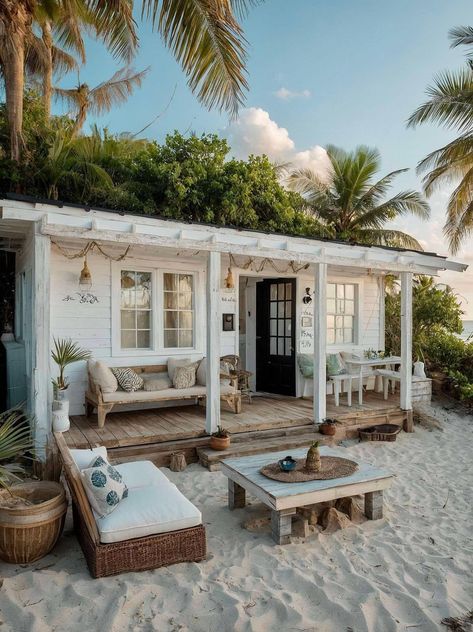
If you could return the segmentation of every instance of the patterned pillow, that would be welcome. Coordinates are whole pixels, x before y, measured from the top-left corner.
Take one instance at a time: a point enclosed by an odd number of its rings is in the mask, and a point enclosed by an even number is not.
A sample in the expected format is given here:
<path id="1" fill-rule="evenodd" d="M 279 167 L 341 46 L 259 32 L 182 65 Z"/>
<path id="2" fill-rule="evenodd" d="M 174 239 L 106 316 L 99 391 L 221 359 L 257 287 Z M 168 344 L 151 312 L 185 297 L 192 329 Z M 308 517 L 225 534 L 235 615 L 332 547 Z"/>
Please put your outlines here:
<path id="1" fill-rule="evenodd" d="M 331 354 L 327 354 L 326 358 L 327 376 L 341 375 L 346 372 L 346 366 L 340 354 L 341 353 L 335 353 Z"/>
<path id="2" fill-rule="evenodd" d="M 81 472 L 83 484 L 88 498 L 92 508 L 99 517 L 103 517 L 113 511 L 121 500 L 128 496 L 128 489 L 123 481 L 121 474 L 112 466 L 104 461 L 105 464 L 97 467 L 91 467 Z M 102 457 L 98 457 L 94 461 L 103 460 Z"/>
<path id="3" fill-rule="evenodd" d="M 134 371 L 130 368 L 112 368 L 113 373 L 117 379 L 119 385 L 124 391 L 129 392 L 133 392 L 143 388 L 144 383 L 142 378 Z"/>
<path id="4" fill-rule="evenodd" d="M 174 388 L 179 389 L 184 389 L 192 387 L 196 384 L 196 372 L 199 362 L 195 362 L 186 366 L 176 368 L 173 379 L 173 384 Z"/>

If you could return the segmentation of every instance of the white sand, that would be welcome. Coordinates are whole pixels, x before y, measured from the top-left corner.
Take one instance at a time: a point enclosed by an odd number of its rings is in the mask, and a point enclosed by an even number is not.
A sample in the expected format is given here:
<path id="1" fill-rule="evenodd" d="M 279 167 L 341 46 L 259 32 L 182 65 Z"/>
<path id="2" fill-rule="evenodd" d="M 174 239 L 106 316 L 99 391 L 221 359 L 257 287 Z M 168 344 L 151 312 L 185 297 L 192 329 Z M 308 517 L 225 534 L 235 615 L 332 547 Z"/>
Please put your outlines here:
<path id="1" fill-rule="evenodd" d="M 208 534 L 209 560 L 199 564 L 183 564 L 153 571 L 96 580 L 91 579 L 69 522 L 55 552 L 31 567 L 2 565 L 3 584 L 0 590 L 0 632 L 78 631 L 126 631 L 193 632 L 270 631 L 277 630 L 331 632 L 386 632 L 402 630 L 425 632 L 445 629 L 440 623 L 443 617 L 460 615 L 473 607 L 473 538 L 472 491 L 473 419 L 435 411 L 444 431 L 417 427 L 414 435 L 401 434 L 395 443 L 352 443 L 346 452 L 392 470 L 398 476 L 386 496 L 386 517 L 381 521 L 364 523 L 329 535 L 318 533 L 285 546 L 275 546 L 266 531 L 251 532 L 239 526 L 251 513 L 260 514 L 260 505 L 231 512 L 226 508 L 226 479 L 219 473 L 210 473 L 194 464 L 181 474 L 165 472 L 202 511 Z"/>

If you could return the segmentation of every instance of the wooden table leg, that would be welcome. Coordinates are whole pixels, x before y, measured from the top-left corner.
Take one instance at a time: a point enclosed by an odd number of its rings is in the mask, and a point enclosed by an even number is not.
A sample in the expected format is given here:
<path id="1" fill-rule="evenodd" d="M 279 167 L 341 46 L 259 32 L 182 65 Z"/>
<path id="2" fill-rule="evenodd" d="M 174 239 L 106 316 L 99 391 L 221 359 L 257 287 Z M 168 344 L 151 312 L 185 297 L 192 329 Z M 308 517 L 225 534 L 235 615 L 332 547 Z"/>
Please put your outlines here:
<path id="1" fill-rule="evenodd" d="M 274 510 L 271 511 L 271 519 L 272 537 L 276 543 L 282 545 L 290 543 L 290 538 L 292 530 L 292 517 L 296 512 L 296 508 L 291 508 L 278 511 Z"/>
<path id="2" fill-rule="evenodd" d="M 228 506 L 230 510 L 237 508 L 241 508 L 245 507 L 246 501 L 246 494 L 245 489 L 235 482 L 228 478 Z"/>
<path id="3" fill-rule="evenodd" d="M 378 490 L 380 491 L 369 492 L 365 494 L 365 514 L 369 520 L 377 520 L 383 518 L 383 490 Z"/>

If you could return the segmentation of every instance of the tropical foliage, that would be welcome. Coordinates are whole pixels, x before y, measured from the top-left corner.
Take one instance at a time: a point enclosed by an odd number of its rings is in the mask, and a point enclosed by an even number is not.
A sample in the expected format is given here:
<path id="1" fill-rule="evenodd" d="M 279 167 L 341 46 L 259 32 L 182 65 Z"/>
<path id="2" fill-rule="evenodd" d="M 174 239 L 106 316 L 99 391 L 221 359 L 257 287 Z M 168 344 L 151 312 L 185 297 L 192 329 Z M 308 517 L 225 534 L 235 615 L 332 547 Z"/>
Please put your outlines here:
<path id="1" fill-rule="evenodd" d="M 54 339 L 53 343 L 54 347 L 51 353 L 52 358 L 59 368 L 59 375 L 57 379 L 53 381 L 53 385 L 59 390 L 67 390 L 68 384 L 64 374 L 66 367 L 76 362 L 86 360 L 90 358 L 90 352 L 86 350 L 81 349 L 78 344 L 70 339 L 61 339 L 63 340 Z"/>
<path id="2" fill-rule="evenodd" d="M 386 227 L 389 222 L 402 216 L 412 214 L 424 219 L 429 217 L 429 206 L 417 191 L 404 191 L 387 198 L 387 194 L 396 176 L 405 171 L 405 169 L 394 171 L 379 179 L 374 179 L 380 168 L 380 155 L 377 149 L 361 146 L 351 152 L 329 145 L 326 150 L 332 167 L 328 182 L 313 171 L 306 169 L 294 170 L 288 177 L 288 185 L 303 196 L 312 215 L 319 227 L 320 232 L 327 237 L 375 245 L 387 245 L 422 250 L 418 241 L 406 233 Z"/>
<path id="3" fill-rule="evenodd" d="M 6 411 L 0 414 L 0 487 L 8 488 L 12 483 L 21 481 L 19 474 L 24 473 L 24 468 L 20 463 L 11 460 L 17 459 L 33 448 L 30 425 L 29 421 L 21 410 L 15 408 Z"/>
<path id="4" fill-rule="evenodd" d="M 457 252 L 464 241 L 473 231 L 473 27 L 458 27 L 450 31 L 452 47 L 465 45 L 470 47 L 465 67 L 457 71 L 444 71 L 435 78 L 433 85 L 427 88 L 428 99 L 410 116 L 408 124 L 412 127 L 429 122 L 440 124 L 459 133 L 458 137 L 443 147 L 431 153 L 418 164 L 418 171 L 424 174 L 424 183 L 425 193 L 429 196 L 440 186 L 455 185 L 447 206 L 447 218 L 444 230 L 452 253 Z"/>

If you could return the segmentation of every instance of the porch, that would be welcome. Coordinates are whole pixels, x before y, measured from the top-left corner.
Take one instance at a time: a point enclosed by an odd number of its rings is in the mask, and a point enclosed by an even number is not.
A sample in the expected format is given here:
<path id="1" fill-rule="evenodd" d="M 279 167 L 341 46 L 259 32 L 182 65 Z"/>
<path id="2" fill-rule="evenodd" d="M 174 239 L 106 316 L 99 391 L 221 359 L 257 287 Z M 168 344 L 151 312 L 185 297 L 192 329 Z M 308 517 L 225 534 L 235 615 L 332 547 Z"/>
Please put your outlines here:
<path id="1" fill-rule="evenodd" d="M 204 406 L 185 406 L 112 413 L 108 416 L 106 426 L 98 428 L 96 416 L 71 416 L 71 429 L 64 435 L 68 446 L 72 448 L 84 448 L 97 444 L 107 446 L 112 458 L 122 461 L 134 458 L 149 459 L 162 466 L 168 465 L 171 453 L 178 450 L 185 451 L 187 462 L 198 461 L 197 450 L 208 447 L 209 437 L 205 429 L 206 414 Z M 232 435 L 232 444 L 252 443 L 253 448 L 257 447 L 259 451 L 284 446 L 294 448 L 321 437 L 313 423 L 313 402 L 309 399 L 284 397 L 266 394 L 254 397 L 252 403 L 243 402 L 242 412 L 236 415 L 224 406 L 221 412 L 221 423 Z M 352 408 L 347 406 L 345 398 L 336 407 L 332 396 L 327 396 L 327 415 L 335 418 L 341 423 L 335 440 L 357 435 L 358 428 L 388 421 L 402 425 L 407 414 L 399 408 L 399 394 L 390 395 L 388 400 L 383 399 L 382 394 L 371 391 L 365 393 L 363 405 L 359 406 L 354 400 Z"/>

